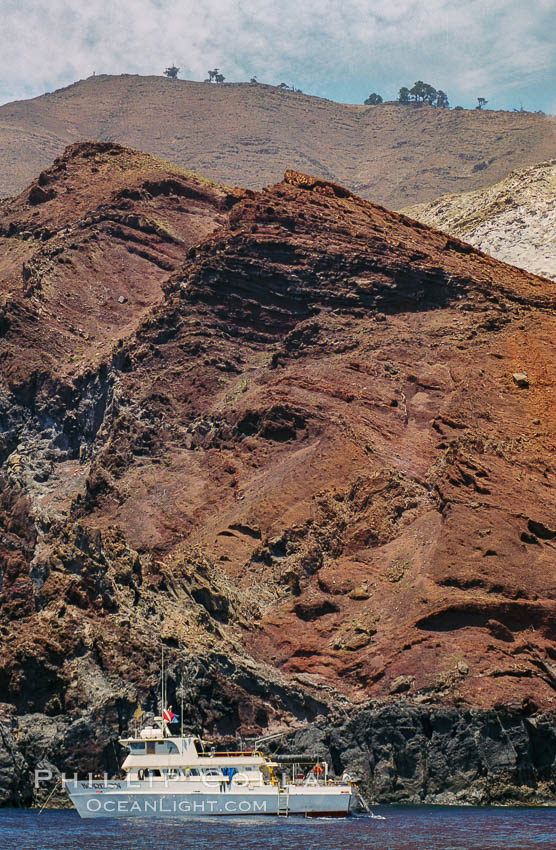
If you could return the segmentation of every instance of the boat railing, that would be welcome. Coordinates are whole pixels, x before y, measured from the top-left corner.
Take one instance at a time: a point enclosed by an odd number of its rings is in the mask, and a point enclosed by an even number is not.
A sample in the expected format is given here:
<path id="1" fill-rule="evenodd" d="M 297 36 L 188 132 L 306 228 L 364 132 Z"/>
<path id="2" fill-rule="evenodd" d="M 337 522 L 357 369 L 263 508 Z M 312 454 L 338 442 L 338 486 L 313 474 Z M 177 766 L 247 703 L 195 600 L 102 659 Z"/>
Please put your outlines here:
<path id="1" fill-rule="evenodd" d="M 198 753 L 198 757 L 201 758 L 228 757 L 234 757 L 232 758 L 243 757 L 249 758 L 258 757 L 264 757 L 262 753 L 257 751 L 216 751 L 210 752 L 206 752 Z"/>
<path id="2" fill-rule="evenodd" d="M 353 783 L 344 781 L 340 778 L 330 779 L 311 777 L 308 783 L 306 775 L 303 779 L 299 778 L 291 779 L 288 780 L 287 784 L 297 786 L 305 786 L 309 785 L 320 786 L 343 786 L 352 785 Z"/>

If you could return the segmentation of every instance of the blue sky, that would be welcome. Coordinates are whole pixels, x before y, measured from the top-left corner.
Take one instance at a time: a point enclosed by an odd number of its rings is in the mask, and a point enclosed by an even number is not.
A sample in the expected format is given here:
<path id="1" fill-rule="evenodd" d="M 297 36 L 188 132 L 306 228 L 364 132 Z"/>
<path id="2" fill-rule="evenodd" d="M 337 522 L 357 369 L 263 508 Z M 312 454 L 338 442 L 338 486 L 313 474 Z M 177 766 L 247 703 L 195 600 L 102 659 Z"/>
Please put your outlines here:
<path id="1" fill-rule="evenodd" d="M 372 90 L 394 99 L 400 86 L 422 79 L 449 94 L 451 105 L 475 106 L 477 96 L 485 97 L 492 109 L 522 108 L 556 113 L 556 0 L 381 0 L 181 0 L 0 0 L 0 103 L 39 95 L 95 73 L 160 74 L 167 65 L 176 62 L 184 79 L 204 80 L 208 68 L 219 67 L 229 81 L 244 81 L 255 74 L 260 82 L 293 84 L 305 92 L 345 102 L 361 103 Z"/>

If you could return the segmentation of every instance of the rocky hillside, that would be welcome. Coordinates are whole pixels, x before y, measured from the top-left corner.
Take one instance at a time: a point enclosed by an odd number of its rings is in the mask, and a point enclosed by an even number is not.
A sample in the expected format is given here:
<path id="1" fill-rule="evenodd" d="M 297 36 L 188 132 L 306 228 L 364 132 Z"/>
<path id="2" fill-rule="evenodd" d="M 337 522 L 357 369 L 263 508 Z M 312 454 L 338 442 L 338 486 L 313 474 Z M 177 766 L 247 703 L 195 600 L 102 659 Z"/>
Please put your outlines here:
<path id="1" fill-rule="evenodd" d="M 338 185 L 289 171 L 281 182 L 261 192 L 220 188 L 114 144 L 73 146 L 24 193 L 0 208 L 2 295 L 0 358 L 2 365 L 0 539 L 1 718 L 0 773 L 5 801 L 30 799 L 29 769 L 42 763 L 83 771 L 116 768 L 115 734 L 127 728 L 136 709 L 154 710 L 161 645 L 168 649 L 171 697 L 184 674 L 187 726 L 221 736 L 313 727 L 304 745 L 325 747 L 336 768 L 357 762 L 370 796 L 380 799 L 545 799 L 553 792 L 555 660 L 554 354 L 556 286 L 500 263 L 453 238 L 360 199 Z M 441 784 L 456 740 L 464 744 L 460 773 Z"/>
<path id="2" fill-rule="evenodd" d="M 370 107 L 342 104 L 266 85 L 234 84 L 215 85 L 156 77 L 99 75 L 34 99 L 0 106 L 0 196 L 18 193 L 70 143 L 86 139 L 114 141 L 156 154 L 220 182 L 257 189 L 281 179 L 285 169 L 293 167 L 345 185 L 367 199 L 395 208 L 430 201 L 447 192 L 457 193 L 492 185 L 513 170 L 556 156 L 556 118 L 536 114 L 471 110 L 447 110 L 391 104 Z"/>
<path id="3" fill-rule="evenodd" d="M 531 167 L 512 172 L 506 179 L 491 187 L 457 195 L 446 195 L 431 203 L 409 207 L 406 212 L 418 220 L 456 236 L 498 259 L 556 281 L 556 159 Z"/>
<path id="4" fill-rule="evenodd" d="M 0 289 L 2 299 L 3 347 L 2 373 L 5 380 L 20 382 L 22 386 L 47 374 L 73 373 L 80 363 L 95 368 L 111 352 L 118 339 L 127 337 L 162 296 L 162 283 L 182 261 L 186 250 L 225 221 L 227 191 L 182 169 L 110 143 L 73 145 L 41 175 L 19 197 L 0 201 Z"/>

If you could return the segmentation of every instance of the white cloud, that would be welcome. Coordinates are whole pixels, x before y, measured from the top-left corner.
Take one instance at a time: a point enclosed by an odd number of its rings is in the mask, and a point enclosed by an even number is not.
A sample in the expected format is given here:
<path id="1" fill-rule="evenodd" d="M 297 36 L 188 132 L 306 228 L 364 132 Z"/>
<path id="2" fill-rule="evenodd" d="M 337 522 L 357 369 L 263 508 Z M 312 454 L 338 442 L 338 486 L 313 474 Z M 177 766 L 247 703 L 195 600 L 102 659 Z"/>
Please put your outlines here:
<path id="1" fill-rule="evenodd" d="M 204 79 L 208 67 L 219 66 L 228 79 L 246 79 L 255 73 L 261 81 L 294 83 L 305 90 L 326 96 L 359 99 L 368 87 L 389 87 L 385 94 L 392 96 L 400 85 L 422 78 L 460 98 L 474 98 L 480 88 L 490 100 L 502 100 L 522 85 L 530 89 L 536 82 L 548 90 L 539 94 L 549 106 L 556 69 L 556 55 L 551 37 L 556 19 L 555 0 L 529 0 L 526 9 L 519 0 L 304 0 L 206 0 L 201 4 L 196 0 L 87 0 L 3 0 L 0 39 L 0 101 L 34 95 L 87 76 L 94 72 L 160 74 L 168 63 L 175 62 L 182 68 L 180 77 Z"/>

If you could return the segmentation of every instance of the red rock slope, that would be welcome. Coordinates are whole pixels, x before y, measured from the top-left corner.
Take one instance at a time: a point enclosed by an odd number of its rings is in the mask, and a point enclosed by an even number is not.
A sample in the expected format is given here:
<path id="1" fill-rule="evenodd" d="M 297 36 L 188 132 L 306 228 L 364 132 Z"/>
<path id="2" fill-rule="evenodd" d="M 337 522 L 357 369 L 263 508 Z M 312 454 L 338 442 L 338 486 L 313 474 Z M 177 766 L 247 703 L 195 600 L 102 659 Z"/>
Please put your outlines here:
<path id="1" fill-rule="evenodd" d="M 108 142 L 72 145 L 17 198 L 0 201 L 0 290 L 5 317 L 9 317 L 10 330 L 4 341 L 4 375 L 11 376 L 11 359 L 18 361 L 14 371 L 20 380 L 27 380 L 32 370 L 75 371 L 76 361 L 96 361 L 109 352 L 116 340 L 129 334 L 154 303 L 161 299 L 161 283 L 182 259 L 184 251 L 222 222 L 226 194 L 222 189 L 174 166 Z"/>
<path id="2" fill-rule="evenodd" d="M 555 285 L 484 256 L 466 244 L 360 199 L 338 186 L 288 171 L 284 181 L 264 191 L 227 194 L 231 210 L 224 225 L 193 247 L 164 286 L 164 298 L 97 368 L 47 363 L 44 374 L 32 373 L 10 351 L 10 329 L 2 343 L 11 371 L 5 384 L 4 470 L 5 576 L 2 591 L 6 645 L 2 668 L 7 701 L 23 711 L 105 712 L 116 687 L 121 713 L 149 698 L 161 637 L 179 660 L 191 662 L 189 717 L 216 729 L 247 731 L 400 692 L 412 701 L 488 706 L 525 701 L 549 709 L 554 701 L 556 513 L 553 500 Z M 27 299 L 38 311 L 42 290 L 38 284 Z M 119 276 L 105 272 L 114 291 Z"/>

